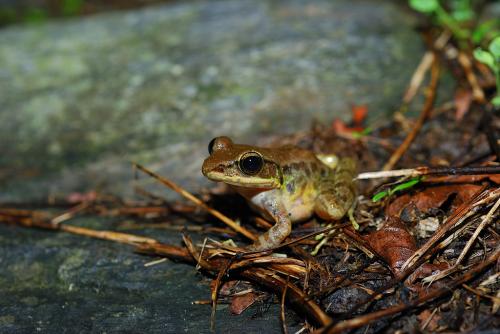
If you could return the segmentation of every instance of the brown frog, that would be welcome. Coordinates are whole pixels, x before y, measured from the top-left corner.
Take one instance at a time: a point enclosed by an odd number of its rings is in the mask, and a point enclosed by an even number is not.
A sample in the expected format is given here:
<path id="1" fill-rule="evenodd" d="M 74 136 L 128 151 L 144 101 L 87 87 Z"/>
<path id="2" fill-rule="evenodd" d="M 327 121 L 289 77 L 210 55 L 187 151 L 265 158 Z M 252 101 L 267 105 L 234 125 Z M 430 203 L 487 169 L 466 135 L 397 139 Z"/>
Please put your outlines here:
<path id="1" fill-rule="evenodd" d="M 290 145 L 274 148 L 265 148 L 247 145 L 234 144 L 230 138 L 222 136 L 213 139 L 208 146 L 210 155 L 203 163 L 202 172 L 209 179 L 215 181 L 221 181 L 229 185 L 248 200 L 254 208 L 275 221 L 275 225 L 257 239 L 251 248 L 257 250 L 263 250 L 278 246 L 291 232 L 292 222 L 305 220 L 315 213 L 321 218 L 329 220 L 337 220 L 342 218 L 352 206 L 355 199 L 356 189 L 353 181 L 356 171 L 355 160 L 348 158 L 339 159 L 333 166 L 331 156 L 316 156 L 313 152 Z"/>

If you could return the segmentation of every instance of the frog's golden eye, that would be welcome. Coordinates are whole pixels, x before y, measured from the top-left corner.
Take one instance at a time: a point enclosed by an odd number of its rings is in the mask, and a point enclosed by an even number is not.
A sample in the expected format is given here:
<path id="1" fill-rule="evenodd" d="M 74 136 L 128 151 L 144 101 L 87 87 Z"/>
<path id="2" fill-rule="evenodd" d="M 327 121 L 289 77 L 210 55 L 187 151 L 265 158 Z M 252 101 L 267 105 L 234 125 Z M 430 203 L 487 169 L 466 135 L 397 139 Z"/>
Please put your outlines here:
<path id="1" fill-rule="evenodd" d="M 264 165 L 264 161 L 263 159 L 258 153 L 254 152 L 248 152 L 243 155 L 240 159 L 238 165 L 240 170 L 244 173 L 248 175 L 254 175 L 261 171 Z"/>

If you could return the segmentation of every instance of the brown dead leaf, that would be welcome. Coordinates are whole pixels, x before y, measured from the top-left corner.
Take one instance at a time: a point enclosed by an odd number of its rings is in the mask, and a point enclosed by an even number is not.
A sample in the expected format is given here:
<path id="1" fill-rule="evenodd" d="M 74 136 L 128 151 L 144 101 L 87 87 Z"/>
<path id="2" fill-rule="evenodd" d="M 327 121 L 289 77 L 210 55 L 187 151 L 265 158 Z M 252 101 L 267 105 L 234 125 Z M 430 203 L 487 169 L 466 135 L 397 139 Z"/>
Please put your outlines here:
<path id="1" fill-rule="evenodd" d="M 400 273 L 402 266 L 406 261 L 417 249 L 415 240 L 402 220 L 397 217 L 386 217 L 386 221 L 380 229 L 363 237 L 375 253 L 382 257 L 389 266 L 390 270 L 396 275 Z M 406 281 L 407 286 L 419 293 L 425 293 L 425 288 L 414 284 L 417 280 L 428 276 L 437 272 L 449 268 L 448 264 L 444 263 L 432 264 L 428 263 L 424 263 L 411 274 Z"/>
<path id="2" fill-rule="evenodd" d="M 230 307 L 230 312 L 233 314 L 238 315 L 242 313 L 257 300 L 257 294 L 253 292 L 249 292 L 241 295 L 237 295 L 232 298 L 232 301 Z"/>
<path id="3" fill-rule="evenodd" d="M 455 118 L 457 121 L 461 121 L 469 109 L 472 101 L 472 94 L 470 90 L 462 88 L 458 88 L 455 93 L 454 100 L 455 107 L 456 109 L 455 114 Z"/>
<path id="4" fill-rule="evenodd" d="M 386 221 L 380 229 L 364 237 L 365 240 L 376 253 L 385 260 L 393 273 L 397 274 L 405 262 L 416 250 L 416 244 L 414 239 L 403 222 L 397 216 L 388 216 Z"/>
<path id="5" fill-rule="evenodd" d="M 437 330 L 439 326 L 439 323 L 438 323 L 441 318 L 439 314 L 431 312 L 431 311 L 427 309 L 423 311 L 417 316 L 417 317 L 420 323 L 420 327 L 423 331 L 425 328 L 425 330 L 433 332 Z"/>
<path id="6" fill-rule="evenodd" d="M 223 283 L 219 290 L 219 295 L 222 296 L 229 296 L 233 294 L 234 292 L 235 287 L 238 282 L 237 280 L 231 280 L 233 281 L 228 281 Z M 216 280 L 212 280 L 210 286 L 212 292 L 215 289 L 216 285 Z"/>
<path id="7" fill-rule="evenodd" d="M 385 212 L 386 216 L 394 216 L 399 217 L 406 222 L 415 222 L 421 217 L 429 214 L 431 210 L 440 208 L 452 195 L 456 195 L 450 204 L 450 208 L 453 209 L 459 206 L 466 201 L 478 191 L 482 186 L 474 184 L 447 184 L 438 186 L 431 186 L 415 193 L 408 193 L 398 197 L 387 206 Z"/>
<path id="8" fill-rule="evenodd" d="M 426 183 L 448 183 L 459 184 L 478 183 L 482 181 L 487 181 L 487 180 L 496 184 L 500 184 L 500 174 L 486 174 L 484 175 L 460 175 L 452 176 L 454 175 L 444 176 L 426 176 L 423 182 Z"/>
<path id="9" fill-rule="evenodd" d="M 230 309 L 230 313 L 238 315 L 242 313 L 258 299 L 258 294 L 249 290 L 251 290 L 251 284 L 247 282 L 243 281 L 235 280 L 231 280 L 223 283 L 219 291 L 219 296 L 227 297 L 231 298 Z M 211 292 L 216 286 L 216 280 L 211 281 Z"/>

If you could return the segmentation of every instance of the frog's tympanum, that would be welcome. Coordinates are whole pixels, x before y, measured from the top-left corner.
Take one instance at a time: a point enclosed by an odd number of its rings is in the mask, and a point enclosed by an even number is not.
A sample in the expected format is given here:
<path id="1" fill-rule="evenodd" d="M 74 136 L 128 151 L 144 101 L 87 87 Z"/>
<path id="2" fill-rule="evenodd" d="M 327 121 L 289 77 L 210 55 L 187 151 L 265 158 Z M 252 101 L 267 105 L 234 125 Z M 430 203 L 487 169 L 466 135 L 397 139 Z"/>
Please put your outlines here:
<path id="1" fill-rule="evenodd" d="M 264 148 L 246 145 L 234 144 L 229 137 L 217 137 L 212 140 L 209 145 L 210 156 L 203 162 L 202 173 L 209 179 L 215 181 L 221 181 L 228 184 L 244 197 L 259 211 L 267 218 L 271 218 L 275 221 L 275 225 L 262 235 L 255 242 L 251 249 L 262 250 L 277 246 L 290 234 L 292 222 L 305 220 L 315 213 L 321 218 L 337 220 L 343 217 L 353 204 L 355 197 L 355 186 L 352 180 L 355 176 L 355 165 L 354 160 L 347 158 L 340 159 L 335 167 L 329 166 L 328 159 L 320 159 L 310 151 L 289 145 L 276 148 Z"/>

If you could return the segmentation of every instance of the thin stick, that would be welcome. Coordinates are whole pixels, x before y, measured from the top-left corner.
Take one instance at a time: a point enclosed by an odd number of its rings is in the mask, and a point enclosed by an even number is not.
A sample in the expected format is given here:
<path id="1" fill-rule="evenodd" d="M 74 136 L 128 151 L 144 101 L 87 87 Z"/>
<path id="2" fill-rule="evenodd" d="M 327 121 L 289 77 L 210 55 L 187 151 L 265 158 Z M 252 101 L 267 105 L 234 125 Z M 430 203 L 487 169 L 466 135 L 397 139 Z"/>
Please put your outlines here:
<path id="1" fill-rule="evenodd" d="M 52 218 L 51 223 L 57 225 L 72 218 L 79 212 L 87 208 L 92 203 L 89 201 L 85 202 L 83 202 L 72 208 L 66 212 L 56 217 Z"/>
<path id="2" fill-rule="evenodd" d="M 422 58 L 410 81 L 409 86 L 403 98 L 403 104 L 409 104 L 416 94 L 427 72 L 431 67 L 432 64 L 435 60 L 435 55 L 432 51 L 427 51 Z"/>
<path id="3" fill-rule="evenodd" d="M 32 227 L 53 230 L 58 230 L 74 234 L 91 237 L 99 239 L 115 241 L 116 242 L 134 245 L 146 245 L 158 244 L 158 241 L 152 238 L 130 234 L 105 230 L 95 230 L 76 226 L 60 224 L 55 224 L 49 221 L 35 217 L 16 217 L 0 214 L 0 222 L 20 225 L 26 227 Z"/>
<path id="4" fill-rule="evenodd" d="M 356 178 L 357 180 L 364 179 L 387 178 L 390 177 L 412 177 L 430 175 L 477 175 L 500 174 L 500 166 L 489 166 L 467 167 L 441 167 L 435 168 L 422 166 L 424 167 L 410 168 L 412 169 L 387 170 L 381 171 L 360 173 Z"/>
<path id="5" fill-rule="evenodd" d="M 156 265 L 164 262 L 167 261 L 167 258 L 160 258 L 160 259 L 148 262 L 144 264 L 144 267 L 147 267 Z"/>
<path id="6" fill-rule="evenodd" d="M 133 162 L 133 166 L 150 176 L 159 181 L 185 198 L 189 200 L 197 205 L 201 207 L 209 213 L 220 220 L 227 225 L 236 231 L 240 233 L 249 239 L 253 241 L 257 239 L 252 232 L 239 225 L 234 221 L 216 210 L 211 208 L 202 201 L 170 180 L 155 173 L 147 169 L 141 165 Z"/>
<path id="7" fill-rule="evenodd" d="M 428 95 L 421 113 L 415 125 L 412 130 L 407 136 L 404 141 L 393 154 L 389 160 L 382 169 L 384 170 L 388 170 L 392 169 L 409 147 L 419 132 L 425 121 L 429 116 L 431 112 L 435 99 L 436 95 L 436 90 L 438 82 L 439 76 L 439 64 L 434 58 L 434 61 L 431 70 L 431 81 L 428 88 Z"/>
<path id="8" fill-rule="evenodd" d="M 491 296 L 484 293 L 465 284 L 461 285 L 466 289 L 479 296 L 482 297 L 489 299 L 493 302 L 496 303 L 500 303 L 500 298 L 498 297 Z"/>
<path id="9" fill-rule="evenodd" d="M 144 237 L 136 235 L 106 230 L 94 230 L 81 227 L 74 226 L 68 225 L 59 225 L 58 229 L 62 231 L 85 236 L 106 240 L 135 245 L 142 244 L 156 244 L 159 242 L 152 238 Z"/>
<path id="10" fill-rule="evenodd" d="M 463 259 L 480 233 L 487 224 L 491 221 L 493 216 L 500 205 L 500 197 L 484 218 L 472 236 L 469 240 L 465 247 L 456 261 L 455 266 L 459 264 Z"/>
<path id="11" fill-rule="evenodd" d="M 288 289 L 289 281 L 289 276 L 287 276 L 286 284 L 283 290 L 281 298 L 280 317 L 281 322 L 282 326 L 282 331 L 284 334 L 288 334 L 288 330 L 286 325 L 285 308 L 285 304 L 286 294 Z"/>
<path id="12" fill-rule="evenodd" d="M 480 86 L 472 68 L 472 64 L 468 56 L 464 52 L 460 51 L 458 53 L 458 61 L 464 70 L 466 78 L 470 85 L 471 86 L 474 100 L 479 103 L 482 104 L 486 103 L 485 94 Z"/>
<path id="13" fill-rule="evenodd" d="M 403 271 L 412 266 L 441 240 L 449 231 L 458 226 L 462 221 L 463 223 L 465 217 L 469 216 L 473 211 L 472 209 L 478 205 L 482 200 L 491 196 L 498 195 L 498 191 L 487 191 L 484 186 L 472 196 L 470 200 L 464 203 L 452 213 L 428 241 L 423 245 L 411 256 L 404 263 L 401 268 Z"/>
<path id="14" fill-rule="evenodd" d="M 433 275 L 425 277 L 422 282 L 433 282 L 443 278 L 456 271 L 457 271 L 459 265 L 465 256 L 480 233 L 484 228 L 491 220 L 494 214 L 500 205 L 500 197 L 487 214 L 482 220 L 480 224 L 476 229 L 476 230 L 472 236 L 469 240 L 456 261 L 453 266 L 445 270 L 443 270 Z"/>

